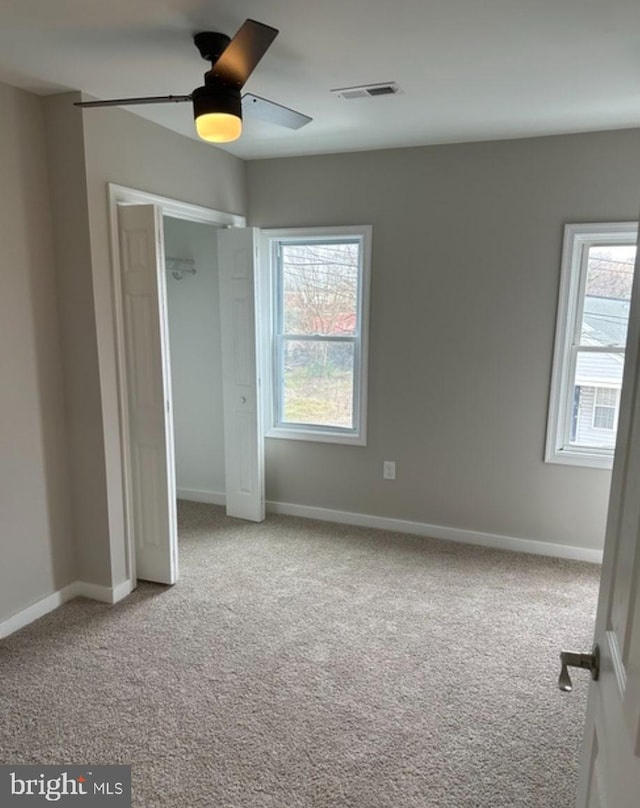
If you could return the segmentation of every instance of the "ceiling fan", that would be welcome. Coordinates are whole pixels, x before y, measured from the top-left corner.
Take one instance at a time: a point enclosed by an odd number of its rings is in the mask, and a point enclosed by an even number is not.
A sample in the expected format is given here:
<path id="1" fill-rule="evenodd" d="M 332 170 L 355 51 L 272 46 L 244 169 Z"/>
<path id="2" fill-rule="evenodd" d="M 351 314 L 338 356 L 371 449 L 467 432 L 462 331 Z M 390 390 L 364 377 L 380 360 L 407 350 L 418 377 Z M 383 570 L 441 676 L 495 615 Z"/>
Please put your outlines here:
<path id="1" fill-rule="evenodd" d="M 80 102 L 75 102 L 76 106 L 86 108 L 164 103 L 192 101 L 197 135 L 205 141 L 218 143 L 234 141 L 242 132 L 242 113 L 293 129 L 298 129 L 313 120 L 308 116 L 284 106 L 252 94 L 241 95 L 241 89 L 278 34 L 277 29 L 248 18 L 231 40 L 226 34 L 215 32 L 201 32 L 194 35 L 194 42 L 202 57 L 211 63 L 211 67 L 204 75 L 204 85 L 195 89 L 188 95 L 153 96 Z"/>

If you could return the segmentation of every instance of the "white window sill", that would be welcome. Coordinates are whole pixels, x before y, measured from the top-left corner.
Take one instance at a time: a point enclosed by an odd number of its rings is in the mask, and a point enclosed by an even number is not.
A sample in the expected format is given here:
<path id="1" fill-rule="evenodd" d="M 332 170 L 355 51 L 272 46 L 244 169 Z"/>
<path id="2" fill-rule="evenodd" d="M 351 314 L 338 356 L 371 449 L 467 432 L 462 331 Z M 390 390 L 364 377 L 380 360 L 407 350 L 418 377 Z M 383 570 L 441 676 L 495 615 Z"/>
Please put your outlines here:
<path id="1" fill-rule="evenodd" d="M 568 449 L 559 449 L 545 456 L 545 462 L 565 465 L 603 469 L 612 469 L 613 463 L 613 453 L 604 452 L 589 452 L 588 450 Z"/>
<path id="2" fill-rule="evenodd" d="M 330 443 L 361 446 L 366 446 L 366 437 L 361 435 L 327 430 L 300 429 L 280 427 L 274 427 L 266 431 L 265 437 L 270 438 L 315 442 Z"/>

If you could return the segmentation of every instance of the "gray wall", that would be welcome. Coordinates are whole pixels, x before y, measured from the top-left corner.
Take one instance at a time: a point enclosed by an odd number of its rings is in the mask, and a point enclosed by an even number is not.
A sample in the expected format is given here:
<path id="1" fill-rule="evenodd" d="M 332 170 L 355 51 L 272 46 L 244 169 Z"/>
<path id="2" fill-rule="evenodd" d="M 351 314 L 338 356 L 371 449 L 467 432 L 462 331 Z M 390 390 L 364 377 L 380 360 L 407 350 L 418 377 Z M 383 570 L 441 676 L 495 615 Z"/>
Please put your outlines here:
<path id="1" fill-rule="evenodd" d="M 179 281 L 167 272 L 167 292 L 177 487 L 179 495 L 189 498 L 225 493 L 225 481 L 222 382 L 217 250 L 217 229 L 211 226 L 164 217 L 165 255 L 195 260 L 196 275 L 185 274 Z"/>
<path id="2" fill-rule="evenodd" d="M 0 621 L 74 581 L 76 573 L 69 503 L 63 383 L 58 317 L 42 100 L 0 83 L 0 264 L 2 279 L 0 298 L 0 517 Z"/>
<path id="3" fill-rule="evenodd" d="M 101 399 L 94 306 L 94 290 L 92 274 L 83 124 L 82 112 L 72 105 L 80 94 L 71 93 L 44 98 L 46 115 L 48 156 L 50 177 L 56 270 L 58 287 L 64 382 L 68 429 L 70 487 L 78 577 L 82 581 L 107 584 L 111 575 L 106 498 L 105 451 L 102 423 Z"/>
<path id="4" fill-rule="evenodd" d="M 543 459 L 563 229 L 564 223 L 637 219 L 640 206 L 640 130 L 248 162 L 249 223 L 258 227 L 373 224 L 372 300 L 369 381 L 369 440 L 365 448 L 272 439 L 267 441 L 267 497 L 272 500 L 378 515 L 595 549 L 602 547 L 610 478 L 608 471 L 544 464 Z M 382 459 L 397 461 L 397 481 L 382 481 Z"/>

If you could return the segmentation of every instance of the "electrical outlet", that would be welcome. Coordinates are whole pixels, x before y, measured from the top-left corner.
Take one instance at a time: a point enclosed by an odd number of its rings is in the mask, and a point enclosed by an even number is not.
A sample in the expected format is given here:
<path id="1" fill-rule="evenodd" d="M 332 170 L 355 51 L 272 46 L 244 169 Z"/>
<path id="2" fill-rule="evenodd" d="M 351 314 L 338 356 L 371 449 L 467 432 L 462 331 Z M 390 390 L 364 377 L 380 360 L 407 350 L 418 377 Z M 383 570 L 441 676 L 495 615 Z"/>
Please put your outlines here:
<path id="1" fill-rule="evenodd" d="M 395 461 L 385 460 L 387 461 L 383 461 L 383 479 L 388 480 L 396 480 L 396 466 Z"/>

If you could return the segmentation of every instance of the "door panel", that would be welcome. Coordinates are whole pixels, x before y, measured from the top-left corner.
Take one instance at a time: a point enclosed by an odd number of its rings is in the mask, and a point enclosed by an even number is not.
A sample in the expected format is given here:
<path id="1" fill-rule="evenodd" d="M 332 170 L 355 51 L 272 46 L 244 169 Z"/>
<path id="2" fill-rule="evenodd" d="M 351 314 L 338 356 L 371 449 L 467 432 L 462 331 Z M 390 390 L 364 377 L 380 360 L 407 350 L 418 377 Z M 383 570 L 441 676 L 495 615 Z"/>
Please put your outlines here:
<path id="1" fill-rule="evenodd" d="M 228 515 L 261 522 L 265 517 L 264 472 L 264 444 L 258 393 L 257 349 L 259 342 L 255 312 L 257 252 L 258 248 L 257 230 L 235 228 L 218 232 L 219 274 L 225 439 L 226 506 Z"/>
<path id="2" fill-rule="evenodd" d="M 137 578 L 172 585 L 177 579 L 177 530 L 172 421 L 170 411 L 171 402 L 162 226 L 161 210 L 153 205 L 118 206 L 119 236 L 123 302 L 129 436 L 129 501 L 132 512 L 128 521 L 134 537 Z"/>
<path id="3" fill-rule="evenodd" d="M 640 273 L 638 269 L 639 253 L 636 262 L 616 452 L 614 462 L 595 638 L 601 653 L 600 679 L 590 685 L 578 799 L 578 808 L 636 808 L 640 799 L 640 353 Z"/>

